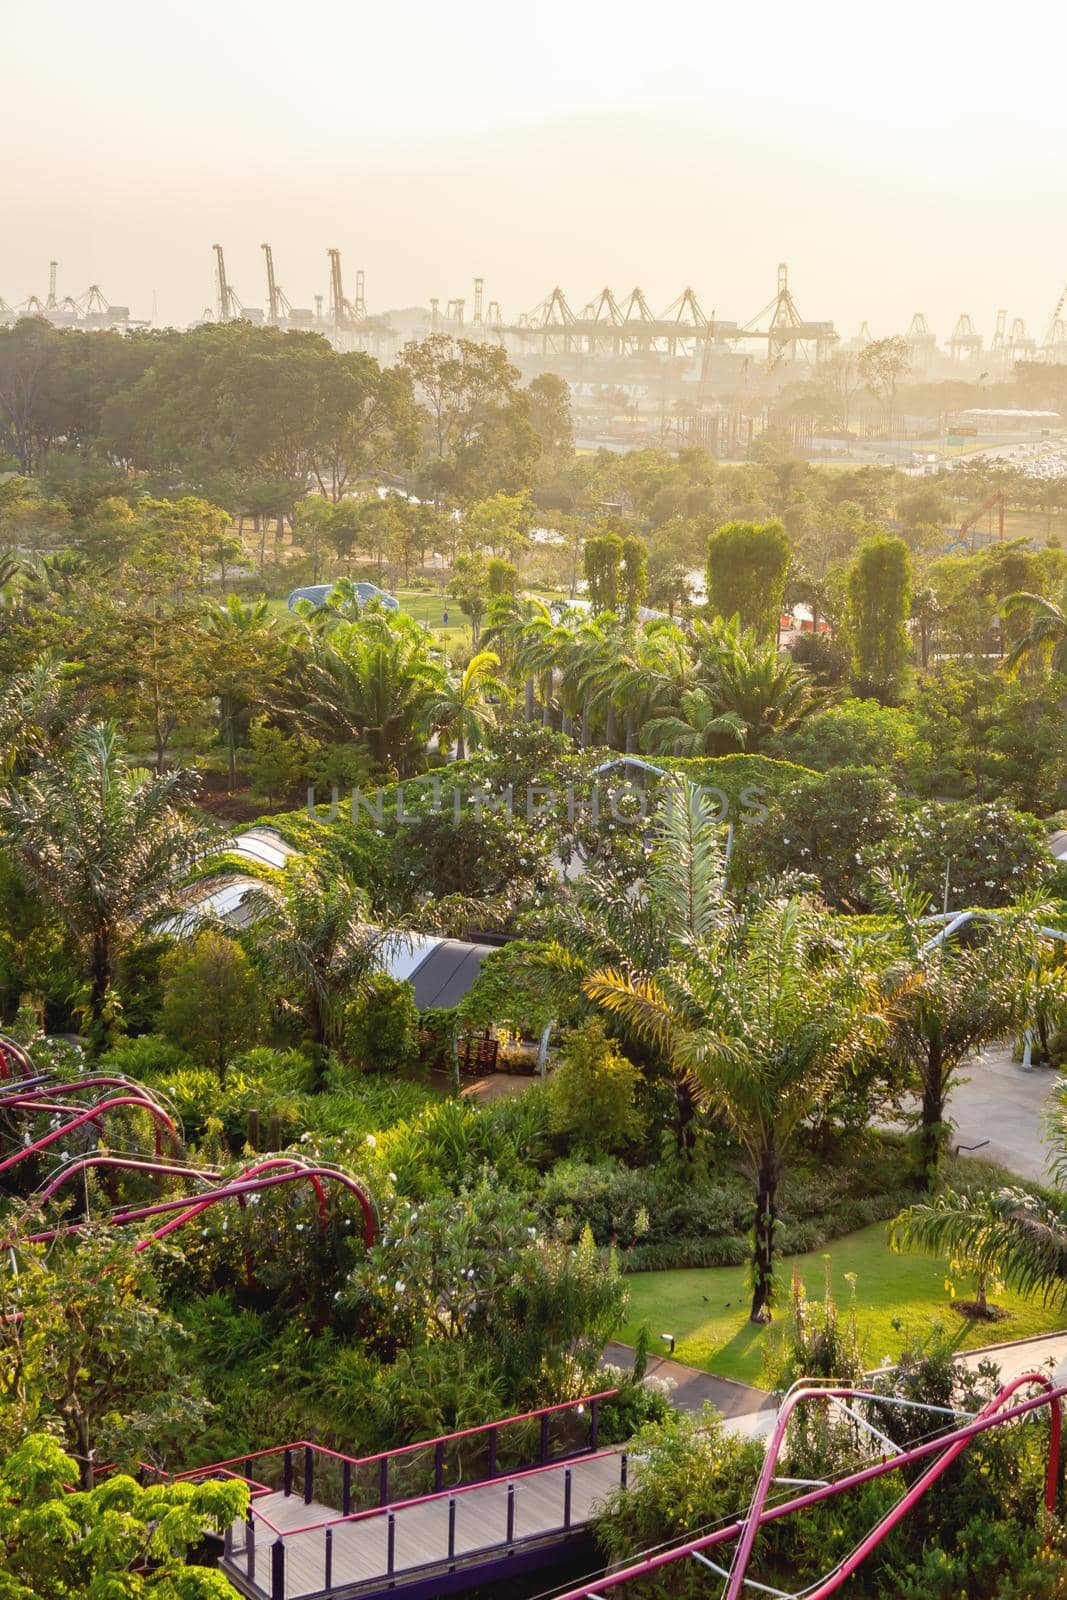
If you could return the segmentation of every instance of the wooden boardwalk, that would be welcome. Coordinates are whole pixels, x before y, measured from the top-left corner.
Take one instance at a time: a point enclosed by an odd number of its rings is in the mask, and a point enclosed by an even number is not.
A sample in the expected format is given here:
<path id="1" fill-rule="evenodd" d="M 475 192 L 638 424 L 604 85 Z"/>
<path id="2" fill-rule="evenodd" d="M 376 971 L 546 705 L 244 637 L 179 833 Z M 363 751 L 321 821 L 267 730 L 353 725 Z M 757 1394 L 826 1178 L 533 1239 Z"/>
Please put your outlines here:
<path id="1" fill-rule="evenodd" d="M 474 1569 L 507 1556 L 520 1546 L 527 1550 L 558 1542 L 580 1530 L 626 1475 L 622 1452 L 610 1449 L 344 1518 L 335 1509 L 278 1491 L 256 1496 L 252 1519 L 254 1555 L 251 1561 L 246 1523 L 234 1525 L 220 1567 L 244 1594 L 273 1600 L 306 1600 L 309 1596 L 358 1597 L 404 1587 L 454 1569 Z M 278 1574 L 272 1562 L 279 1539 L 284 1550 L 284 1575 Z M 390 1562 L 390 1520 L 392 1524 L 392 1558 Z"/>

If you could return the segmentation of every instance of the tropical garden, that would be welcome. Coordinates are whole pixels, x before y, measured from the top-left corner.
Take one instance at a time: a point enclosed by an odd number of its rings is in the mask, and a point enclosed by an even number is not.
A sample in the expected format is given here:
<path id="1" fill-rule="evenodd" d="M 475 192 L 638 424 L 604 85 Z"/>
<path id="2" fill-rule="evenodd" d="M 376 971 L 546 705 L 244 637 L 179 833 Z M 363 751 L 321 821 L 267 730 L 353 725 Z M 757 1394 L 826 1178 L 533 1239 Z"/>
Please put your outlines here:
<path id="1" fill-rule="evenodd" d="M 888 1359 L 909 1393 L 966 1408 L 995 1381 L 953 1365 L 952 1351 L 1058 1327 L 1067 1280 L 1067 1163 L 1057 1158 L 1040 1184 L 954 1152 L 953 1091 L 994 1046 L 1053 1071 L 1067 1054 L 1066 883 L 1049 841 L 1064 821 L 1067 557 L 1053 537 L 945 554 L 940 506 L 882 469 L 823 472 L 765 450 L 732 467 L 695 450 L 608 458 L 575 452 L 563 383 L 522 379 L 496 348 L 434 336 L 387 369 L 308 336 L 237 324 L 143 337 L 65 334 L 31 322 L 0 330 L 0 1020 L 40 1083 L 123 1085 L 115 1105 L 70 1127 L 47 1097 L 0 1104 L 0 1172 L 6 1260 L 0 1290 L 0 1524 L 14 1595 L 229 1593 L 200 1543 L 244 1513 L 244 1484 L 179 1484 L 166 1475 L 300 1438 L 359 1455 L 590 1393 L 612 1337 L 638 1351 L 600 1425 L 655 1465 L 597 1527 L 603 1559 L 616 1561 L 736 1510 L 751 1492 L 759 1451 L 642 1382 L 649 1340 L 669 1327 L 685 1360 L 775 1392 L 804 1370 L 852 1378 Z M 1067 1559 L 1032 1533 L 1041 1426 L 988 1440 L 953 1482 L 953 1500 L 886 1546 L 868 1594 L 1063 1594 Z M 256 1163 L 351 1176 L 354 1187 L 282 1183 L 137 1249 L 120 1215 L 189 1199 L 189 1177 L 230 1188 Z M 418 1008 L 412 983 L 388 973 L 397 951 L 438 938 L 478 947 L 477 975 L 454 1004 Z M 769 1553 L 783 1575 L 858 1534 L 839 1509 L 792 1524 Z M 826 1430 L 796 1446 L 795 1474 L 824 1477 L 857 1458 L 854 1435 Z M 463 1065 L 490 1035 L 502 1071 L 492 1094 Z M 69 1551 L 99 1526 L 98 1573 L 72 1572 Z M 1049 1097 L 1054 1150 L 1064 1145 L 1064 1098 Z M 390 590 L 399 606 L 359 598 L 361 581 Z M 320 580 L 332 585 L 322 603 L 287 596 Z M 267 854 L 238 849 L 252 824 Z"/>

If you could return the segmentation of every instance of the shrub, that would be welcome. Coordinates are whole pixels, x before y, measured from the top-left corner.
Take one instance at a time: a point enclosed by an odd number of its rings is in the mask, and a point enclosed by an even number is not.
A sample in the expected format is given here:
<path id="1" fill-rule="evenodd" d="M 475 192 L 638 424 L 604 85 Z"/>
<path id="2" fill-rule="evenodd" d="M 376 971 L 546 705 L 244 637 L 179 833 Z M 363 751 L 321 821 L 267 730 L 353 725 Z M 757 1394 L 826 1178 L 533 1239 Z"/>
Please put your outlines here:
<path id="1" fill-rule="evenodd" d="M 636 1107 L 636 1093 L 642 1077 L 637 1067 L 622 1055 L 614 1041 L 608 1038 L 603 1021 L 595 1017 L 564 1035 L 561 1064 L 554 1070 L 549 1089 L 549 1107 L 552 1130 L 565 1136 L 575 1149 L 595 1156 L 623 1148 L 639 1138 L 645 1121 Z"/>
<path id="2" fill-rule="evenodd" d="M 419 1045 L 419 1017 L 411 984 L 382 974 L 373 979 L 366 991 L 346 1009 L 344 1028 L 344 1054 L 360 1071 L 399 1072 L 417 1060 Z"/>
<path id="3" fill-rule="evenodd" d="M 265 1007 L 261 986 L 242 947 L 233 938 L 209 928 L 200 933 L 192 943 L 177 944 L 166 957 L 162 965 L 163 999 L 161 1018 L 164 1033 L 191 1055 L 211 1067 L 222 1081 L 230 1061 L 238 1052 L 255 1044 L 263 1031 Z"/>
<path id="4" fill-rule="evenodd" d="M 796 783 L 769 805 L 766 815 L 748 824 L 741 834 L 735 870 L 747 880 L 792 871 L 814 875 L 828 904 L 856 911 L 870 908 L 869 857 L 882 855 L 902 825 L 902 811 L 890 780 L 870 767 L 839 767 L 822 775 Z"/>
<path id="5" fill-rule="evenodd" d="M 930 802 L 908 817 L 892 855 L 918 886 L 941 906 L 947 867 L 948 873 L 948 909 L 1002 906 L 1047 883 L 1053 866 L 1041 824 L 1033 817 L 1013 810 L 1001 801 L 982 804 Z"/>
<path id="6" fill-rule="evenodd" d="M 789 759 L 824 773 L 836 767 L 872 767 L 881 773 L 905 777 L 930 756 L 929 747 L 919 738 L 913 713 L 897 707 L 885 706 L 874 700 L 852 697 L 815 715 L 797 728 L 777 737 L 773 748 Z"/>
<path id="7" fill-rule="evenodd" d="M 97 1059 L 96 1068 L 101 1074 L 124 1076 L 139 1080 L 156 1080 L 191 1067 L 193 1063 L 190 1054 L 176 1043 L 160 1034 L 150 1033 L 134 1038 L 122 1038 Z"/>

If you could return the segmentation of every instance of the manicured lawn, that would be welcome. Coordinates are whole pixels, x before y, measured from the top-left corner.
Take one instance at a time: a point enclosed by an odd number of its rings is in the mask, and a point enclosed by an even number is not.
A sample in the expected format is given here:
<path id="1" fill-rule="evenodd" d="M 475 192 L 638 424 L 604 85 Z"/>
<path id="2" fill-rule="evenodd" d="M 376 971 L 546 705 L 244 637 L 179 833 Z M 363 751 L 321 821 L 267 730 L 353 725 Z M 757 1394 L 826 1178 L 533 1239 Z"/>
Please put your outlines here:
<path id="1" fill-rule="evenodd" d="M 974 1323 L 957 1315 L 945 1287 L 946 1272 L 942 1263 L 917 1255 L 892 1253 L 887 1246 L 885 1224 L 876 1224 L 831 1243 L 824 1251 L 785 1259 L 780 1264 L 781 1297 L 775 1320 L 780 1325 L 788 1314 L 789 1288 L 795 1263 L 812 1301 L 822 1296 L 827 1260 L 839 1308 L 847 1306 L 850 1289 L 844 1275 L 855 1272 L 858 1321 L 868 1363 L 877 1366 L 886 1355 L 896 1357 L 909 1335 L 923 1335 L 938 1318 L 957 1336 L 961 1348 L 996 1343 L 1067 1327 L 1067 1312 L 1006 1292 L 990 1298 L 1010 1313 L 1003 1321 Z M 745 1268 L 714 1268 L 628 1274 L 629 1318 L 618 1337 L 632 1344 L 642 1323 L 647 1322 L 657 1350 L 666 1350 L 657 1337 L 664 1332 L 675 1334 L 678 1360 L 740 1381 L 765 1382 L 761 1353 L 775 1330 L 755 1326 L 746 1320 L 750 1298 Z M 957 1292 L 967 1299 L 971 1285 L 960 1283 Z"/>

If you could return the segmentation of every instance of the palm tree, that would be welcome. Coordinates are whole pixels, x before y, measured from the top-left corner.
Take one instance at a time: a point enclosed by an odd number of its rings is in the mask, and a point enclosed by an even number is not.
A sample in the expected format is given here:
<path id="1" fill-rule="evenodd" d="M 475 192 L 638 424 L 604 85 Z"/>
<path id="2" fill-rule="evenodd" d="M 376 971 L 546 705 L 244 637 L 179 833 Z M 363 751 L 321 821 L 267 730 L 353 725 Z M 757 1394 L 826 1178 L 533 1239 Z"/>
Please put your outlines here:
<path id="1" fill-rule="evenodd" d="M 1001 617 L 1009 618 L 1020 613 L 1029 618 L 1029 625 L 1007 657 L 1006 668 L 1013 673 L 1025 662 L 1036 659 L 1047 661 L 1052 671 L 1058 674 L 1067 674 L 1067 610 L 1037 594 L 1021 591 L 1010 594 L 999 602 Z"/>
<path id="2" fill-rule="evenodd" d="M 779 653 L 773 642 L 761 642 L 752 631 L 734 628 L 732 636 L 724 639 L 709 667 L 706 683 L 708 696 L 719 714 L 734 716 L 746 729 L 745 749 L 757 753 L 771 736 L 792 728 L 821 708 L 824 699 L 805 670 L 794 664 L 788 653 Z"/>
<path id="3" fill-rule="evenodd" d="M 500 656 L 507 676 L 513 681 L 524 681 L 524 716 L 528 723 L 534 719 L 536 687 L 534 674 L 525 672 L 528 663 L 523 651 L 527 627 L 534 621 L 551 624 L 552 618 L 549 606 L 534 597 L 506 594 L 490 598 L 480 640 L 486 648 L 494 648 Z"/>
<path id="4" fill-rule="evenodd" d="M 27 669 L 11 675 L 0 691 L 0 776 L 10 776 L 18 767 L 44 755 L 53 740 L 64 727 L 71 713 L 67 697 L 70 670 L 60 658 L 50 653 L 36 658 Z"/>
<path id="5" fill-rule="evenodd" d="M 1050 1092 L 1044 1117 L 1052 1151 L 1050 1166 L 1057 1189 L 1056 1197 L 1045 1201 L 1022 1189 L 1012 1187 L 972 1197 L 945 1190 L 930 1204 L 915 1205 L 900 1213 L 890 1227 L 890 1241 L 895 1248 L 916 1250 L 931 1256 L 965 1262 L 979 1280 L 978 1305 L 984 1309 L 984 1280 L 991 1275 L 1022 1294 L 1040 1293 L 1046 1302 L 1063 1303 L 1067 1298 L 1067 1112 L 1067 1080 L 1060 1079 Z"/>
<path id="6" fill-rule="evenodd" d="M 478 748 L 487 729 L 496 724 L 496 709 L 490 697 L 499 698 L 503 693 L 503 686 L 493 672 L 499 665 L 499 658 L 493 651 L 483 650 L 474 655 L 460 673 L 450 674 L 436 699 L 428 705 L 425 715 L 425 725 L 447 737 L 456 735 L 456 760 L 465 760 L 468 749 Z"/>
<path id="7" fill-rule="evenodd" d="M 929 898 L 917 892 L 902 874 L 880 868 L 875 874 L 879 906 L 894 918 L 893 934 L 903 953 L 883 979 L 891 1004 L 890 1048 L 902 1068 L 916 1083 L 920 1099 L 919 1127 L 920 1181 L 927 1188 L 935 1184 L 946 1134 L 945 1114 L 948 1097 L 957 1072 L 978 1048 L 1017 1027 L 1026 1026 L 1035 991 L 1032 977 L 1040 950 L 1040 923 L 1051 915 L 1051 908 L 1027 900 L 998 918 L 994 932 L 979 944 L 961 943 L 957 936 L 932 934 L 928 918 Z"/>
<path id="8" fill-rule="evenodd" d="M 827 935 L 824 914 L 814 902 L 774 897 L 710 935 L 675 946 L 669 966 L 641 975 L 607 966 L 592 975 L 583 986 L 588 995 L 661 1051 L 704 1103 L 723 1118 L 745 1153 L 745 1165 L 754 1188 L 751 1321 L 769 1321 L 775 1293 L 774 1256 L 780 1184 L 803 1124 L 816 1116 L 881 1027 L 876 980 L 860 943 L 836 942 Z"/>
<path id="9" fill-rule="evenodd" d="M 336 624 L 313 643 L 313 653 L 303 673 L 301 686 L 308 696 L 299 703 L 302 714 L 330 738 L 343 742 L 364 741 L 378 770 L 401 773 L 409 769 L 429 707 L 441 692 L 445 677 L 443 655 L 413 620 L 401 614 L 377 613 L 366 614 L 359 622 Z"/>
<path id="10" fill-rule="evenodd" d="M 684 691 L 680 698 L 680 707 L 678 713 L 652 719 L 645 723 L 642 732 L 642 748 L 651 754 L 666 754 L 686 757 L 707 756 L 721 753 L 724 742 L 743 749 L 748 729 L 735 712 L 719 713 L 705 689 Z"/>
<path id="11" fill-rule="evenodd" d="M 237 595 L 229 595 L 221 606 L 211 608 L 203 617 L 202 628 L 206 651 L 205 672 L 218 698 L 220 728 L 227 747 L 230 791 L 236 786 L 236 753 L 239 734 L 248 721 L 252 706 L 272 701 L 285 657 L 285 646 L 267 600 L 244 604 Z"/>
<path id="12" fill-rule="evenodd" d="M 328 877 L 301 860 L 290 864 L 281 884 L 262 884 L 247 895 L 244 904 L 251 914 L 248 936 L 289 1005 L 301 1017 L 321 1068 L 323 1050 L 338 1044 L 343 1033 L 345 1005 L 365 991 L 387 943 L 402 938 L 395 925 L 387 931 L 370 924 L 366 890 L 339 872 Z"/>
<path id="13" fill-rule="evenodd" d="M 137 934 L 157 923 L 173 909 L 175 885 L 221 837 L 215 827 L 185 808 L 196 787 L 196 774 L 177 768 L 162 776 L 128 763 L 112 725 L 100 724 L 79 733 L 65 762 L 47 764 L 41 771 L 0 794 L 0 836 L 10 848 L 27 883 L 68 928 L 85 962 L 89 984 L 87 1007 L 91 1034 L 101 1040 L 112 996 L 116 961 Z"/>

